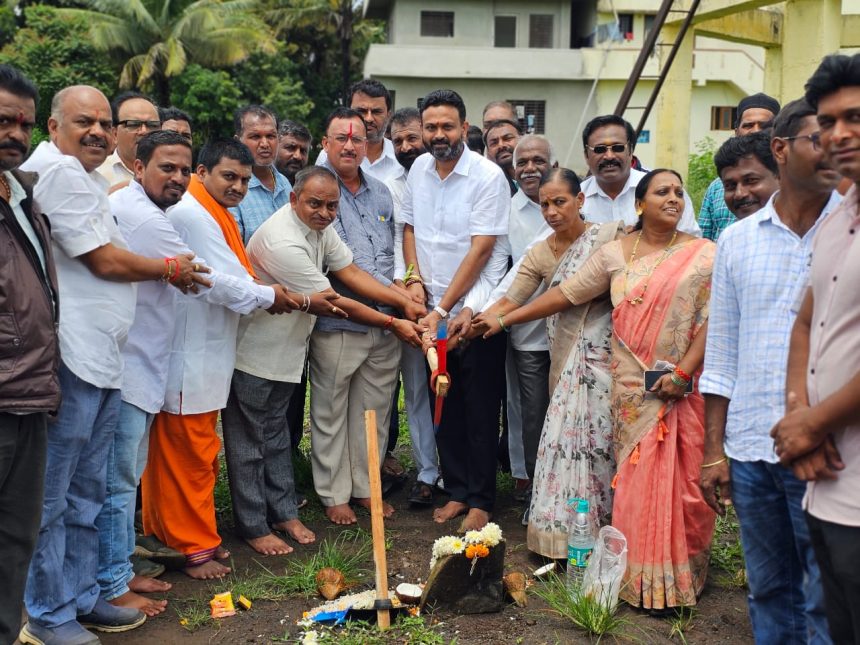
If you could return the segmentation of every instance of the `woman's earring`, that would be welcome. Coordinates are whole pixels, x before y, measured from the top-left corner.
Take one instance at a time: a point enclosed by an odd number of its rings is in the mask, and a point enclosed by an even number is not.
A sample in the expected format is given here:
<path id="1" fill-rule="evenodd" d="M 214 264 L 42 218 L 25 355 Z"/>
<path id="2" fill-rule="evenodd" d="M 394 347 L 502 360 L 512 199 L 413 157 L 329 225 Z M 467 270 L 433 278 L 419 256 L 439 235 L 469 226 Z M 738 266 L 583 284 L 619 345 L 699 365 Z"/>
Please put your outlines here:
<path id="1" fill-rule="evenodd" d="M 636 213 L 637 217 L 641 217 L 643 213 L 643 210 L 640 208 L 636 210 Z"/>

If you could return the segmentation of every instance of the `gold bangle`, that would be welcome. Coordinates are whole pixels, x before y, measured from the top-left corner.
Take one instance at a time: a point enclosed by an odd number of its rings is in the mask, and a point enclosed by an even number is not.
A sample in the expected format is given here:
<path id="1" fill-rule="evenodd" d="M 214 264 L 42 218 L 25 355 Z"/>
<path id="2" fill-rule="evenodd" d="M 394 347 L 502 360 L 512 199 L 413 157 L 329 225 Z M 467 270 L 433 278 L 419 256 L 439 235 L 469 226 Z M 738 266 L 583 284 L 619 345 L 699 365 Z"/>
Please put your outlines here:
<path id="1" fill-rule="evenodd" d="M 708 464 L 704 464 L 700 467 L 703 469 L 711 467 L 718 465 L 727 461 L 727 457 L 724 456 L 724 457 L 718 460 Z"/>

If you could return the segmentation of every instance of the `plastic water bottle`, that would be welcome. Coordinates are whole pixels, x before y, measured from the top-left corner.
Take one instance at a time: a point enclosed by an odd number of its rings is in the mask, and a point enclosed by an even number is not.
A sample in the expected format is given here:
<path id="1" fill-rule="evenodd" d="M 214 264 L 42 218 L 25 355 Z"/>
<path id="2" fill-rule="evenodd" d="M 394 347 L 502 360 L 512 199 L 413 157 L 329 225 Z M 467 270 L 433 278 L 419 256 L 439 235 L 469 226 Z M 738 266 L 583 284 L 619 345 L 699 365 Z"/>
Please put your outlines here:
<path id="1" fill-rule="evenodd" d="M 574 516 L 569 531 L 568 544 L 567 579 L 568 590 L 572 593 L 580 589 L 588 560 L 594 550 L 595 542 L 595 527 L 589 512 L 590 506 L 588 500 L 577 498 L 571 498 L 568 503 Z"/>

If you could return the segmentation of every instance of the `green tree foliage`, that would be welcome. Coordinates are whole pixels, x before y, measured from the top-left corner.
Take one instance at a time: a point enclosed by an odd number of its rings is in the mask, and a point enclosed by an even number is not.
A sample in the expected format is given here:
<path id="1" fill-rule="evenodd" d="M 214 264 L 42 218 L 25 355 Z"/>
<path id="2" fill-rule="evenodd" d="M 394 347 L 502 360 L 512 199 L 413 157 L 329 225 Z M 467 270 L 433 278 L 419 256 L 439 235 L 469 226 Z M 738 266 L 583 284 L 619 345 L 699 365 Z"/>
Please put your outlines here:
<path id="1" fill-rule="evenodd" d="M 257 8 L 258 0 L 78 0 L 88 9 L 64 9 L 65 14 L 85 17 L 90 25 L 90 34 L 95 48 L 115 55 L 123 61 L 119 85 L 124 88 L 138 87 L 153 91 L 160 102 L 165 105 L 171 95 L 170 82 L 192 62 L 211 69 L 232 66 L 246 60 L 251 53 L 258 50 L 274 52 L 274 43 L 269 29 L 252 11 Z"/>
<path id="2" fill-rule="evenodd" d="M 706 137 L 694 145 L 697 152 L 689 155 L 688 172 L 685 187 L 693 202 L 694 209 L 698 213 L 701 207 L 702 201 L 709 185 L 710 185 L 717 175 L 713 160 L 717 145 L 711 137 Z"/>
<path id="3" fill-rule="evenodd" d="M 271 55 L 260 52 L 251 55 L 248 60 L 234 67 L 231 71 L 231 75 L 240 90 L 245 102 L 265 105 L 271 109 L 282 119 L 292 119 L 301 122 L 305 120 L 314 108 L 314 101 L 307 95 L 296 63 L 292 62 L 288 56 L 288 47 L 279 42 L 277 54 Z"/>
<path id="4" fill-rule="evenodd" d="M 171 87 L 171 104 L 189 113 L 194 121 L 195 140 L 201 141 L 220 136 L 226 137 L 232 135 L 232 117 L 235 110 L 245 103 L 240 90 L 232 77 L 225 70 L 211 70 L 192 63 L 179 75 L 174 80 Z"/>
<path id="5" fill-rule="evenodd" d="M 32 5 L 24 10 L 25 26 L 17 30 L 12 41 L 0 50 L 0 62 L 15 65 L 37 84 L 40 91 L 40 101 L 37 112 L 37 124 L 44 129 L 50 112 L 50 100 L 58 90 L 73 84 L 88 84 L 99 88 L 109 97 L 115 93 L 119 69 L 94 48 L 88 39 L 88 27 L 85 21 L 79 17 L 61 16 L 59 10 L 48 6 Z"/>
<path id="6" fill-rule="evenodd" d="M 0 47 L 12 41 L 17 30 L 17 24 L 15 15 L 12 9 L 6 6 L 0 6 Z"/>

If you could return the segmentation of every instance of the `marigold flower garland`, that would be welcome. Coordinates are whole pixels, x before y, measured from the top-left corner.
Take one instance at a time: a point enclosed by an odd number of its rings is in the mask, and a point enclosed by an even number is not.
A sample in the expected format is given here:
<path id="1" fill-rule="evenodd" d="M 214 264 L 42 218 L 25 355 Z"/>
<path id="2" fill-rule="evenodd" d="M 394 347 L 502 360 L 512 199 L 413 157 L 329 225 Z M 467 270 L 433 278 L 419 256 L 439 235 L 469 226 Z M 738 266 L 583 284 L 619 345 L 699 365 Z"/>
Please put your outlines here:
<path id="1" fill-rule="evenodd" d="M 431 571 L 440 559 L 444 557 L 463 553 L 467 559 L 472 560 L 472 572 L 479 558 L 487 557 L 490 552 L 490 548 L 498 545 L 502 540 L 502 531 L 496 523 L 489 523 L 479 531 L 467 531 L 464 537 L 454 536 L 444 536 L 439 538 L 434 542 L 430 564 Z"/>

